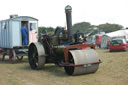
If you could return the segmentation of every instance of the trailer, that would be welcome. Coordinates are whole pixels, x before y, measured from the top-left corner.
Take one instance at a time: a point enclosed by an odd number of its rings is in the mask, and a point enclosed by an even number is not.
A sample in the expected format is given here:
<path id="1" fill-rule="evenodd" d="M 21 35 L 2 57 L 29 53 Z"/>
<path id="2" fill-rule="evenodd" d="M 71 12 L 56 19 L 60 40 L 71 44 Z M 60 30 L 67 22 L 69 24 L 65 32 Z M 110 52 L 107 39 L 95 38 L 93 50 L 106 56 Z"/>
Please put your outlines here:
<path id="1" fill-rule="evenodd" d="M 0 59 L 4 60 L 5 56 L 8 55 L 9 57 L 10 64 L 11 63 L 15 63 L 17 57 L 18 60 L 22 60 L 23 58 L 23 56 L 27 56 L 28 54 L 28 45 L 33 42 L 37 42 L 38 40 L 38 19 L 28 16 L 22 16 L 14 15 L 10 15 L 10 18 L 5 20 L 1 20 L 0 23 L 0 48 L 2 49 L 1 56 L 2 54 L 2 58 Z M 21 31 L 21 27 L 25 24 L 27 24 L 28 36 L 28 43 L 27 45 L 23 45 L 23 39 Z"/>

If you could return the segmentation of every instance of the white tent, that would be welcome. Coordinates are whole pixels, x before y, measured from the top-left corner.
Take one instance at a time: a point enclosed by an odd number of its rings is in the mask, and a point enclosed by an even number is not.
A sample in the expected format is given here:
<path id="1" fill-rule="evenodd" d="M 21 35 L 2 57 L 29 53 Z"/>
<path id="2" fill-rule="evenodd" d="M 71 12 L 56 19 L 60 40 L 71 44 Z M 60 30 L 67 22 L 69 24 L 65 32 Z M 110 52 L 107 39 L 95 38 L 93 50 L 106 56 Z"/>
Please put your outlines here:
<path id="1" fill-rule="evenodd" d="M 128 42 L 128 29 L 124 30 L 120 30 L 108 33 L 106 33 L 106 34 L 102 36 L 101 44 L 101 48 L 107 48 L 108 46 L 107 45 L 107 41 L 112 39 L 115 38 L 123 38 L 127 40 Z"/>
<path id="2" fill-rule="evenodd" d="M 120 30 L 112 32 L 106 34 L 107 36 L 112 37 L 117 37 L 128 36 L 128 30 Z"/>

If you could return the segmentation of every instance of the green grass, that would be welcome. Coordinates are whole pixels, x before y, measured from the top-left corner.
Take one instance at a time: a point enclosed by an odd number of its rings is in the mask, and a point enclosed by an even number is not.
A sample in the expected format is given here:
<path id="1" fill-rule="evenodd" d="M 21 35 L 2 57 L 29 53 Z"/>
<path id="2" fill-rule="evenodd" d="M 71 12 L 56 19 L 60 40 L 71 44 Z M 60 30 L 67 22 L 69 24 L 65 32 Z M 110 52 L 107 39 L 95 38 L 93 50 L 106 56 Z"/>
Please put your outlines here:
<path id="1" fill-rule="evenodd" d="M 0 61 L 0 85 L 127 85 L 128 83 L 128 51 L 126 52 L 109 52 L 108 50 L 104 50 L 98 49 L 96 50 L 99 56 L 102 61 L 97 72 L 92 74 L 87 74 L 75 76 L 68 76 L 65 72 L 63 68 L 57 67 L 54 65 L 46 65 L 46 67 L 44 69 L 40 70 L 31 70 L 28 63 L 27 56 L 22 62 L 18 62 L 15 64 L 10 64 L 8 63 L 8 59 L 7 57 L 5 62 Z"/>

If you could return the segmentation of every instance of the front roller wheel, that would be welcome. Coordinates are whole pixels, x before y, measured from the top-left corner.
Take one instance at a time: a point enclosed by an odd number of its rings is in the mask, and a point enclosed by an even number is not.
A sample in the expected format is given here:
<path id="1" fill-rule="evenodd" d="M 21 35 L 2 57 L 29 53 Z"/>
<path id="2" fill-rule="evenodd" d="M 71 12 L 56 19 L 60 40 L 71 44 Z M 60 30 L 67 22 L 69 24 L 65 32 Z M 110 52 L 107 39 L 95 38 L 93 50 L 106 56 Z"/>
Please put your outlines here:
<path id="1" fill-rule="evenodd" d="M 73 66 L 65 66 L 64 68 L 66 73 L 69 75 L 72 75 L 74 71 L 75 67 Z M 74 64 L 74 60 L 73 57 L 69 51 L 69 61 L 67 61 L 71 64 Z"/>
<path id="2" fill-rule="evenodd" d="M 70 50 L 69 53 L 69 62 L 68 60 L 69 64 L 79 65 L 81 66 L 66 66 L 64 67 L 67 74 L 70 75 L 78 75 L 83 74 L 94 73 L 98 70 L 99 64 L 100 62 L 97 54 L 95 50 L 91 49 L 86 49 L 82 50 Z"/>
<path id="3" fill-rule="evenodd" d="M 44 67 L 45 61 L 45 57 L 43 56 L 38 56 L 39 52 L 38 54 L 38 48 L 36 47 L 39 47 L 34 44 L 31 44 L 29 47 L 29 51 L 28 56 L 29 62 L 31 69 L 40 69 Z"/>

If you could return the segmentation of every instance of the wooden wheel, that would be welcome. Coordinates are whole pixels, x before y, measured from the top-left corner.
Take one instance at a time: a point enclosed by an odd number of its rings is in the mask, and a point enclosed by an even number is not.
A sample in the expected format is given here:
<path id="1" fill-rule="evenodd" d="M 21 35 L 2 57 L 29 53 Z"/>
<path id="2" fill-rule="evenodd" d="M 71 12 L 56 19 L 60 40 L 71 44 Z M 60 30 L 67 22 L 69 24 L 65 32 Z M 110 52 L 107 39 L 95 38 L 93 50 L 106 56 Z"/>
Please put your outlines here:
<path id="1" fill-rule="evenodd" d="M 16 54 L 14 49 L 10 49 L 9 52 L 9 62 L 11 63 L 15 63 L 16 59 Z"/>
<path id="2" fill-rule="evenodd" d="M 23 56 L 16 56 L 19 61 L 21 61 L 23 58 Z"/>

